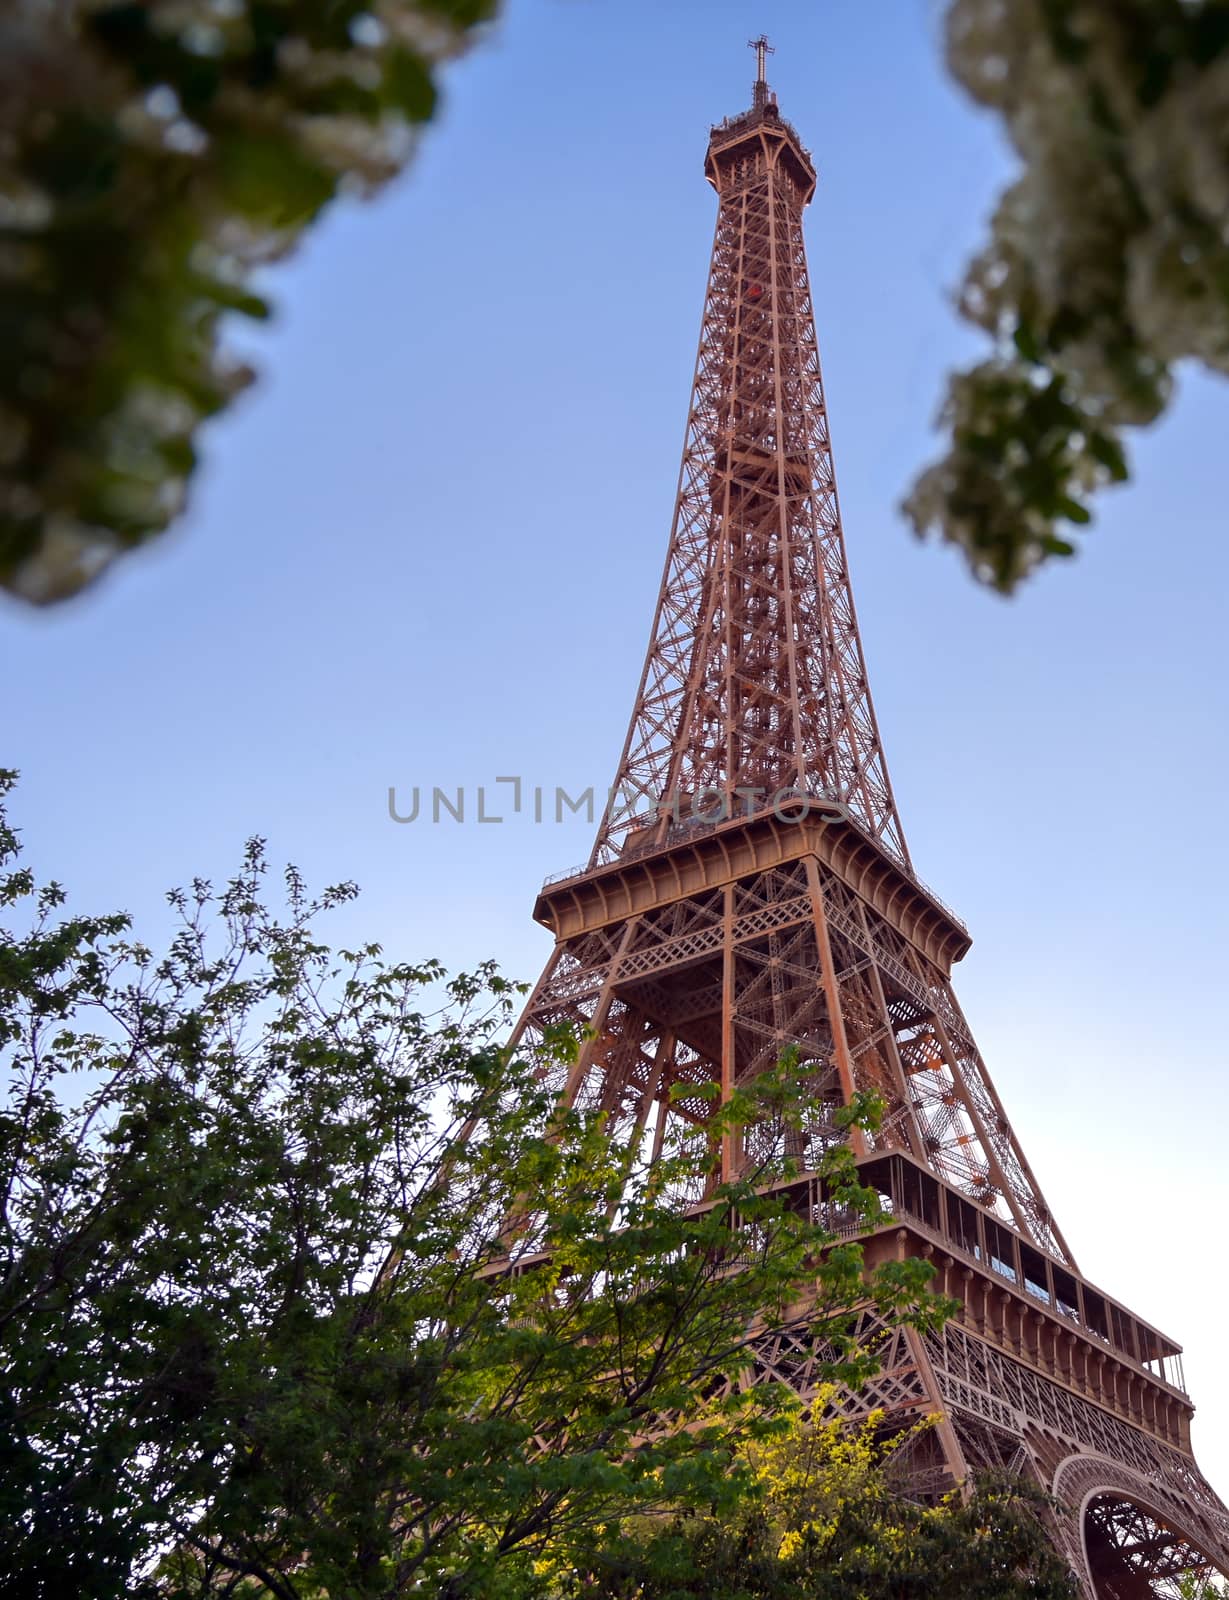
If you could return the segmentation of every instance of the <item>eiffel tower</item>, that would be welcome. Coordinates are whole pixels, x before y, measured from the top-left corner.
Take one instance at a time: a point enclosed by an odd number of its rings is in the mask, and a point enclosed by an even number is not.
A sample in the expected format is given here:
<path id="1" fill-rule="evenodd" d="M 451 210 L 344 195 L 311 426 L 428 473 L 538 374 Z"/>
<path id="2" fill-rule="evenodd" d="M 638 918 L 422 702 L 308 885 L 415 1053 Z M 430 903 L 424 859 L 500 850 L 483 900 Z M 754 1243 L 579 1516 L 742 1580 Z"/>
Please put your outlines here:
<path id="1" fill-rule="evenodd" d="M 533 913 L 557 941 L 518 1030 L 527 1043 L 563 1022 L 587 1037 L 561 1088 L 568 1103 L 605 1111 L 611 1134 L 657 1156 L 675 1119 L 704 1120 L 709 1102 L 686 1088 L 719 1081 L 725 1092 L 795 1048 L 827 1113 L 808 1134 L 813 1152 L 841 1135 L 830 1116 L 858 1089 L 878 1090 L 887 1110 L 877 1134 L 853 1133 L 863 1181 L 880 1191 L 892 1221 L 866 1239 L 867 1262 L 920 1255 L 934 1263 L 937 1289 L 960 1302 L 961 1312 L 938 1334 L 888 1328 L 865 1312 L 860 1333 L 880 1354 L 879 1376 L 836 1404 L 852 1420 L 880 1407 L 900 1423 L 925 1413 L 939 1419 L 909 1446 L 904 1466 L 909 1492 L 928 1497 L 984 1468 L 1005 1466 L 1031 1476 L 1064 1505 L 1051 1530 L 1089 1600 L 1175 1595 L 1182 1576 L 1229 1572 L 1229 1515 L 1193 1459 L 1179 1345 L 1084 1278 L 1027 1162 L 951 987 L 951 967 L 971 946 L 967 928 L 914 873 L 880 743 L 849 580 L 801 222 L 817 180 L 812 160 L 766 82 L 767 41 L 759 38 L 752 108 L 711 128 L 704 171 L 720 200 L 673 525 L 640 687 L 608 808 L 587 866 L 546 883 Z M 808 1394 L 824 1354 L 804 1327 L 765 1338 L 757 1369 Z M 721 1151 L 726 1176 L 755 1154 L 751 1135 Z"/>

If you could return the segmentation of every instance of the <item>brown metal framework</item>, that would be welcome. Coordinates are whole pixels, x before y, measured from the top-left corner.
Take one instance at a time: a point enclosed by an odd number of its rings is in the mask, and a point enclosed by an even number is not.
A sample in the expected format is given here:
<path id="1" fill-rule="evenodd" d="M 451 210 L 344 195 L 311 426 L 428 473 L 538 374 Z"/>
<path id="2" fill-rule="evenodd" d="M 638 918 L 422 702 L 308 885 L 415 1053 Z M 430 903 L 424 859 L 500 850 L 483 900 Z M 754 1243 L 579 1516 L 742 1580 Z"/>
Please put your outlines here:
<path id="1" fill-rule="evenodd" d="M 606 817 L 587 867 L 546 884 L 534 912 L 558 941 L 518 1030 L 527 1043 L 566 1022 L 587 1038 L 561 1089 L 568 1102 L 605 1111 L 610 1133 L 651 1160 L 711 1111 L 699 1087 L 717 1080 L 727 1093 L 792 1047 L 811 1069 L 819 1110 L 795 1151 L 809 1168 L 841 1133 L 833 1115 L 856 1089 L 877 1089 L 888 1111 L 876 1136 L 855 1135 L 864 1177 L 881 1191 L 894 1221 L 870 1239 L 867 1255 L 926 1254 L 963 1312 L 943 1333 L 926 1338 L 865 1323 L 885 1358 L 870 1389 L 840 1402 L 847 1415 L 939 1413 L 910 1467 L 913 1488 L 926 1494 L 988 1463 L 1027 1469 L 1073 1508 L 1053 1530 L 1091 1600 L 1165 1593 L 1174 1573 L 1229 1567 L 1229 1515 L 1194 1466 L 1177 1345 L 1083 1280 L 1016 1139 L 951 987 L 950 968 L 970 947 L 966 928 L 914 875 L 882 752 L 849 582 L 803 240 L 802 213 L 815 188 L 815 168 L 765 82 L 762 39 L 752 110 L 712 128 L 705 167 L 719 207 L 672 532 L 644 671 Z M 804 1326 L 766 1337 L 759 1367 L 807 1392 L 818 1351 Z M 722 1169 L 731 1174 L 756 1153 L 727 1139 Z"/>

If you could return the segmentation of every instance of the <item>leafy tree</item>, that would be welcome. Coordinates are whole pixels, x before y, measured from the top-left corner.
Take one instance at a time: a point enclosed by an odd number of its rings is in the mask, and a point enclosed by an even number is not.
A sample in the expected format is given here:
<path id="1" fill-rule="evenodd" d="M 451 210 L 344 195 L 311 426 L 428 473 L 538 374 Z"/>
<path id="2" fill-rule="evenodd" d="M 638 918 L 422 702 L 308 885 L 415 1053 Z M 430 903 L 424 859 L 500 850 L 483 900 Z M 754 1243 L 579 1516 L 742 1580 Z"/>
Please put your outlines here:
<path id="1" fill-rule="evenodd" d="M 1038 563 L 1073 553 L 1072 529 L 1089 524 L 1094 491 L 1128 477 L 1123 431 L 1153 422 L 1171 401 L 1173 365 L 1190 358 L 1214 372 L 1229 374 L 1229 0 L 951 0 L 946 23 L 948 66 L 976 101 L 998 113 L 1023 163 L 1023 173 L 1001 198 L 985 249 L 971 262 L 960 296 L 960 311 L 994 341 L 988 360 L 952 378 L 941 418 L 950 442 L 946 453 L 916 484 L 904 508 L 919 534 L 934 530 L 963 549 L 976 576 L 1007 593 Z"/>
<path id="2" fill-rule="evenodd" d="M 223 890 L 202 881 L 169 896 L 178 929 L 161 957 L 134 938 L 126 917 L 68 915 L 58 886 L 35 887 L 7 821 L 0 823 L 0 1043 L 11 1083 L 0 1132 L 0 1595 L 263 1594 L 280 1598 L 479 1593 L 498 1567 L 504 1593 L 535 1553 L 634 1511 L 728 1503 L 752 1470 L 730 1459 L 734 1441 L 769 1438 L 788 1408 L 779 1389 L 738 1384 L 764 1324 L 807 1318 L 835 1345 L 832 1376 L 859 1383 L 873 1363 L 851 1344 L 852 1310 L 869 1296 L 891 1317 L 933 1324 L 947 1309 L 924 1289 L 931 1270 L 919 1261 L 887 1264 L 864 1282 L 861 1250 L 789 1203 L 790 1162 L 776 1153 L 732 1184 L 718 1184 L 712 1134 L 750 1124 L 787 1131 L 809 1114 L 798 1072 L 788 1061 L 736 1096 L 646 1171 L 639 1152 L 609 1142 L 600 1118 L 561 1112 L 552 1089 L 573 1048 L 566 1036 L 526 1059 L 500 1044 L 519 993 L 488 968 L 446 984 L 439 967 L 386 964 L 376 946 L 333 952 L 318 937 L 319 918 L 354 893 L 344 884 L 313 899 L 291 870 L 282 914 L 266 903 L 266 854 L 258 841 Z M 843 1143 L 823 1161 L 832 1204 L 876 1215 Z M 671 1195 L 698 1175 L 710 1181 L 710 1204 L 685 1211 Z M 874 1124 L 875 1107 L 861 1104 L 849 1119 Z"/>
<path id="3" fill-rule="evenodd" d="M 28 600 L 49 601 L 74 593 L 123 551 L 161 532 L 181 509 L 195 461 L 198 424 L 225 407 L 252 375 L 219 348 L 219 320 L 226 310 L 263 318 L 268 306 L 251 284 L 256 267 L 287 252 L 338 193 L 371 192 L 403 167 L 411 151 L 413 129 L 431 118 L 436 99 L 434 72 L 496 9 L 492 0 L 13 0 L 0 23 L 0 449 L 0 583 Z"/>
<path id="4" fill-rule="evenodd" d="M 1037 1487 L 1005 1476 L 986 1475 L 967 1498 L 954 1494 L 935 1507 L 903 1499 L 891 1487 L 891 1458 L 917 1429 L 883 1442 L 876 1414 L 859 1431 L 833 1423 L 794 1427 L 770 1440 L 745 1445 L 743 1455 L 751 1477 L 751 1490 L 735 1510 L 626 1524 L 573 1569 L 555 1575 L 556 1595 L 583 1594 L 597 1600 L 899 1600 L 1076 1600 L 1078 1590 L 1050 1542 L 1042 1522 L 1050 1503 Z"/>
<path id="5" fill-rule="evenodd" d="M 1205 1570 L 1178 1575 L 1172 1582 L 1176 1600 L 1229 1600 L 1229 1583 Z"/>

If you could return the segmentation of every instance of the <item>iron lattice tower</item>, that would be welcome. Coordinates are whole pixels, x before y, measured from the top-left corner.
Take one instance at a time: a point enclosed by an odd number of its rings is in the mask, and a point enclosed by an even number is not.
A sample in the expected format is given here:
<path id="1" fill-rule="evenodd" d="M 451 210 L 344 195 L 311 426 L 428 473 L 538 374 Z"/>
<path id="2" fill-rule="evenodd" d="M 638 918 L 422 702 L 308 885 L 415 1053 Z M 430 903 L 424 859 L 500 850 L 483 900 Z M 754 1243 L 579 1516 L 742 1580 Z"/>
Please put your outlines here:
<path id="1" fill-rule="evenodd" d="M 817 182 L 811 159 L 768 88 L 762 38 L 751 110 L 712 128 L 704 170 L 720 202 L 672 531 L 645 665 L 609 808 L 587 866 L 544 886 L 534 912 L 557 942 L 518 1031 L 528 1041 L 565 1022 L 587 1038 L 561 1089 L 568 1102 L 605 1111 L 611 1135 L 656 1156 L 676 1119 L 703 1121 L 710 1105 L 686 1088 L 718 1081 L 726 1092 L 794 1047 L 828 1110 L 806 1134 L 805 1166 L 841 1134 L 831 1116 L 856 1089 L 877 1089 L 888 1109 L 878 1134 L 854 1136 L 863 1178 L 886 1196 L 893 1223 L 867 1240 L 867 1261 L 914 1253 L 935 1262 L 938 1289 L 961 1302 L 961 1314 L 938 1335 L 885 1328 L 868 1311 L 862 1333 L 880 1346 L 881 1372 L 866 1392 L 842 1397 L 844 1414 L 939 1415 L 909 1463 L 914 1489 L 924 1494 L 992 1464 L 1028 1471 L 1069 1508 L 1053 1530 L 1090 1600 L 1166 1595 L 1181 1573 L 1229 1568 L 1229 1515 L 1194 1464 L 1178 1345 L 1083 1279 L 1013 1132 L 951 987 L 950 969 L 971 944 L 966 928 L 913 873 L 881 746 L 851 594 L 801 223 Z M 807 1391 L 822 1350 L 798 1327 L 763 1340 L 759 1370 Z M 727 1140 L 722 1169 L 729 1175 L 756 1152 Z"/>

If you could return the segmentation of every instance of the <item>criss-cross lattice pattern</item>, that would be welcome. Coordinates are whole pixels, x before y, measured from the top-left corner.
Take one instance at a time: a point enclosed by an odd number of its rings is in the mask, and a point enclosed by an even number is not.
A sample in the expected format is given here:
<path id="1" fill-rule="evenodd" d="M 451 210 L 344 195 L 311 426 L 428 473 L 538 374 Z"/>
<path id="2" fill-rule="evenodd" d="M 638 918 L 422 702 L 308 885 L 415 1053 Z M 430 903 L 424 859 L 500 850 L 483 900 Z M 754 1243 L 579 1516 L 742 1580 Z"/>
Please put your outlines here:
<path id="1" fill-rule="evenodd" d="M 1067 1504 L 1052 1530 L 1090 1600 L 1167 1597 L 1178 1576 L 1229 1563 L 1229 1517 L 1189 1454 L 1189 1409 L 1164 1365 L 1177 1348 L 1084 1284 L 1012 1129 L 952 989 L 949 968 L 968 940 L 912 873 L 880 746 L 849 586 L 800 222 L 815 181 L 809 158 L 761 83 L 753 111 L 713 130 L 706 169 L 720 202 L 677 504 L 648 655 L 616 785 L 587 869 L 547 885 L 538 912 L 558 938 L 517 1034 L 529 1050 L 570 1027 L 582 1042 L 574 1060 L 542 1052 L 564 1103 L 601 1114 L 633 1171 L 651 1167 L 680 1207 L 702 1202 L 717 1177 L 688 1178 L 664 1159 L 692 1140 L 712 1149 L 713 1084 L 723 1097 L 791 1051 L 809 1078 L 811 1117 L 803 1128 L 757 1127 L 720 1139 L 721 1174 L 752 1171 L 783 1134 L 799 1169 L 798 1196 L 837 1235 L 859 1230 L 825 1195 L 816 1169 L 833 1141 L 847 1138 L 891 1187 L 893 1222 L 872 1247 L 931 1256 L 968 1315 L 925 1340 L 865 1310 L 856 1335 L 880 1359 L 877 1375 L 858 1393 L 825 1384 L 834 1350 L 803 1316 L 758 1338 L 750 1381 L 782 1381 L 830 1415 L 856 1422 L 882 1410 L 888 1430 L 930 1414 L 935 1426 L 903 1434 L 891 1468 L 906 1491 L 926 1501 L 979 1467 L 1029 1472 Z M 840 803 L 846 813 L 796 831 L 771 802 L 785 791 Z M 843 1130 L 837 1112 L 867 1089 L 884 1103 L 875 1132 Z"/>
<path id="2" fill-rule="evenodd" d="M 1095 1495 L 1084 1513 L 1084 1545 L 1097 1586 L 1117 1600 L 1132 1600 L 1142 1594 L 1172 1600 L 1185 1600 L 1192 1590 L 1180 1580 L 1192 1577 L 1205 1580 L 1216 1573 L 1212 1562 L 1182 1532 L 1136 1502 L 1110 1493 Z"/>
<path id="3" fill-rule="evenodd" d="M 569 1081 L 560 1071 L 558 1086 L 580 1105 L 605 1110 L 614 1136 L 640 1137 L 648 1144 L 672 1116 L 692 1123 L 708 1115 L 708 1101 L 676 1093 L 676 1084 L 741 1081 L 771 1066 L 788 1047 L 813 1066 L 815 1091 L 832 1110 L 855 1089 L 877 1091 L 886 1109 L 872 1148 L 904 1148 L 1021 1234 L 1065 1261 L 1069 1258 L 985 1070 L 950 984 L 901 934 L 830 869 L 815 861 L 798 860 L 662 906 L 559 945 L 525 1015 L 527 1043 L 563 1023 L 590 1036 Z M 830 1114 L 821 1113 L 812 1134 L 815 1156 L 836 1136 Z M 744 1154 L 754 1158 L 754 1135 Z"/>
<path id="4" fill-rule="evenodd" d="M 1026 1463 L 1066 1509 L 1058 1518 L 1058 1533 L 1075 1569 L 1083 1572 L 1089 1594 L 1111 1596 L 1114 1592 L 1090 1573 L 1085 1562 L 1099 1550 L 1102 1568 L 1118 1572 L 1120 1584 L 1133 1569 L 1137 1582 L 1121 1588 L 1121 1600 L 1172 1593 L 1163 1582 L 1175 1572 L 1206 1570 L 1212 1563 L 1229 1572 L 1229 1514 L 1190 1456 L 1122 1420 L 952 1323 L 925 1339 L 925 1354 L 970 1465 L 989 1428 L 1004 1442 L 1014 1439 L 1027 1453 L 1013 1459 L 1018 1470 Z M 1082 1521 L 1091 1506 L 1092 1539 Z M 1111 1556 L 1111 1546 L 1125 1553 L 1121 1562 Z M 1153 1530 L 1145 1539 L 1141 1532 L 1150 1521 Z"/>
<path id="5" fill-rule="evenodd" d="M 815 182 L 808 156 L 771 104 L 714 131 L 708 166 L 720 203 L 670 546 L 641 685 L 615 787 L 617 801 L 595 845 L 594 862 L 615 859 L 629 827 L 641 827 L 664 805 L 686 813 L 700 795 L 747 795 L 751 804 L 790 787 L 845 803 L 868 831 L 904 862 L 907 856 L 878 735 L 850 589 L 803 239 L 802 211 Z"/>
<path id="6" fill-rule="evenodd" d="M 756 1342 L 754 1380 L 780 1382 L 793 1389 L 806 1403 L 822 1392 L 825 1418 L 839 1417 L 842 1421 L 859 1422 L 878 1410 L 898 1417 L 903 1410 L 925 1413 L 929 1398 L 907 1330 L 892 1326 L 869 1307 L 861 1312 L 849 1332 L 863 1352 L 875 1354 L 880 1369 L 864 1389 L 854 1391 L 842 1386 L 832 1387 L 828 1374 L 841 1357 L 837 1348 L 825 1340 L 823 1329 L 797 1323 L 762 1335 Z"/>

